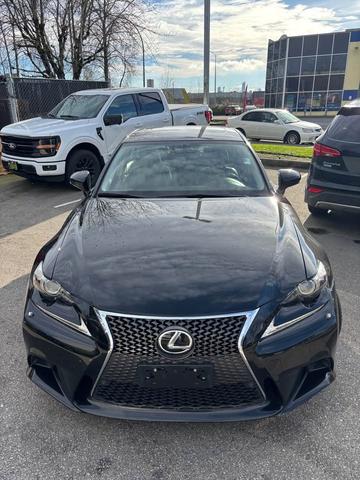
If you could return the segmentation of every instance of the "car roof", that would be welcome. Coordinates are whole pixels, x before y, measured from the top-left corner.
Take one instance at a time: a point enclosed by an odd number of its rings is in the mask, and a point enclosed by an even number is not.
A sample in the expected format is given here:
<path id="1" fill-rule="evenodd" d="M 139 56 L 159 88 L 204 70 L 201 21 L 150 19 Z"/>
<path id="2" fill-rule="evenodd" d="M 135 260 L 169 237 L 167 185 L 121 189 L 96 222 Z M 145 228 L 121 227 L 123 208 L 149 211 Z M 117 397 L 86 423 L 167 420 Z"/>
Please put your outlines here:
<path id="1" fill-rule="evenodd" d="M 243 142 L 243 139 L 240 133 L 235 129 L 226 127 L 208 126 L 174 126 L 172 127 L 167 127 L 147 129 L 137 130 L 130 134 L 125 140 L 126 143 L 133 142 L 155 141 L 153 142 L 185 140 L 188 141 L 194 140 L 233 141 Z"/>
<path id="2" fill-rule="evenodd" d="M 360 106 L 360 99 L 355 99 L 357 100 L 354 100 L 344 105 L 345 108 L 359 108 Z"/>
<path id="3" fill-rule="evenodd" d="M 108 95 L 121 94 L 130 94 L 146 92 L 148 93 L 151 92 L 160 92 L 158 91 L 160 90 L 152 88 L 141 87 L 137 88 L 104 88 L 92 89 L 79 91 L 72 93 L 75 95 L 93 95 L 97 94 L 99 95 L 104 94 Z"/>
<path id="4" fill-rule="evenodd" d="M 275 113 L 279 111 L 287 111 L 286 109 L 278 108 L 256 108 L 256 112 L 260 112 L 264 111 L 269 112 L 273 112 Z M 247 113 L 251 113 L 255 111 L 255 109 L 248 112 L 244 112 Z M 249 105 L 247 106 L 251 106 L 253 105 Z"/>

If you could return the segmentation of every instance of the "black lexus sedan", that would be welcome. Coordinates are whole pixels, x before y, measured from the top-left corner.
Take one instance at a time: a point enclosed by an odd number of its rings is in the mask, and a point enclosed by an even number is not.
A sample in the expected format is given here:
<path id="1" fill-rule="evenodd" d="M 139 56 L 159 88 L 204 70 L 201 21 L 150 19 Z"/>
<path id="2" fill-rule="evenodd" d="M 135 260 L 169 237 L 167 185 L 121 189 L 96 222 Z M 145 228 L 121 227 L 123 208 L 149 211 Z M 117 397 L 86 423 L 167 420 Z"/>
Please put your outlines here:
<path id="1" fill-rule="evenodd" d="M 360 213 L 360 100 L 356 100 L 342 107 L 325 132 L 314 145 L 313 156 L 308 177 L 307 186 L 305 193 L 305 201 L 307 202 L 309 211 L 314 215 L 324 215 L 330 210 L 337 210 L 352 213 Z"/>
<path id="2" fill-rule="evenodd" d="M 141 420 L 217 421 L 261 418 L 291 410 L 334 381 L 334 354 L 341 321 L 340 308 L 328 259 L 324 251 L 306 231 L 283 194 L 286 188 L 299 182 L 301 175 L 291 170 L 280 170 L 278 186 L 275 190 L 251 147 L 238 131 L 231 129 L 193 126 L 144 130 L 133 133 L 124 141 L 92 190 L 88 172 L 75 172 L 71 183 L 84 191 L 84 200 L 70 215 L 58 234 L 39 252 L 32 270 L 24 314 L 23 330 L 27 349 L 28 375 L 33 382 L 64 404 L 75 410 L 99 415 Z"/>

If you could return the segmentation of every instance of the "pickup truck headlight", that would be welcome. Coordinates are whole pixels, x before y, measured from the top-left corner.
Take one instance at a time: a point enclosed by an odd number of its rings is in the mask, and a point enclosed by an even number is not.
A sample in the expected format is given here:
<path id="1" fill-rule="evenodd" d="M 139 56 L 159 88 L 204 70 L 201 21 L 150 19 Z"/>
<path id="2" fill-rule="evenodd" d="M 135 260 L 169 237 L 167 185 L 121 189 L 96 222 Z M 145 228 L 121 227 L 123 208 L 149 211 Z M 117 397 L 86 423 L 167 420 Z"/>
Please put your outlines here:
<path id="1" fill-rule="evenodd" d="M 56 137 L 51 137 L 38 139 L 35 147 L 36 151 L 36 156 L 54 156 L 57 152 L 59 149 L 61 144 L 61 140 L 59 136 L 54 136 Z"/>
<path id="2" fill-rule="evenodd" d="M 317 273 L 311 279 L 301 282 L 285 299 L 282 303 L 279 310 L 263 334 L 262 339 L 292 326 L 297 323 L 304 320 L 322 309 L 325 303 L 321 301 L 320 295 L 324 287 L 329 286 L 329 282 L 327 273 L 323 263 L 319 261 Z"/>
<path id="3" fill-rule="evenodd" d="M 90 336 L 90 333 L 81 315 L 80 309 L 77 306 L 70 293 L 65 290 L 57 281 L 47 278 L 43 271 L 43 264 L 41 261 L 33 273 L 32 278 L 32 285 L 35 291 L 35 293 L 32 298 L 37 307 L 44 313 L 58 321 L 65 324 L 70 327 Z"/>

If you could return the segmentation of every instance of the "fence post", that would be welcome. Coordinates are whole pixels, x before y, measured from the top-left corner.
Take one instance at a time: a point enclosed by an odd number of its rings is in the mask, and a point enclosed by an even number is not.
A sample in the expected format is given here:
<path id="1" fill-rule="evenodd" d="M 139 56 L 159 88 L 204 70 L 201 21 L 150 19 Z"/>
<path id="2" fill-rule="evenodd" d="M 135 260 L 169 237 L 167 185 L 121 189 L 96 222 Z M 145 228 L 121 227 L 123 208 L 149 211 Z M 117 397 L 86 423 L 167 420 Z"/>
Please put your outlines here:
<path id="1" fill-rule="evenodd" d="M 12 77 L 7 75 L 6 78 L 6 84 L 9 100 L 11 118 L 13 123 L 20 121 L 19 116 L 18 107 L 16 94 L 15 92 L 15 88 L 14 81 Z"/>

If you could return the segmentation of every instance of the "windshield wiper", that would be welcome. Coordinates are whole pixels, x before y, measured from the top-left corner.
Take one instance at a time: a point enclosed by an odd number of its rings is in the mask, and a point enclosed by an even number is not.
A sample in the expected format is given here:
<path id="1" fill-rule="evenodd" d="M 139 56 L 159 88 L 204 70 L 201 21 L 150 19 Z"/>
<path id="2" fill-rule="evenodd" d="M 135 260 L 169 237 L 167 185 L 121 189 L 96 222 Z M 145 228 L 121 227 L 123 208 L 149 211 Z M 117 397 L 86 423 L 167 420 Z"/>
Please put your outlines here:
<path id="1" fill-rule="evenodd" d="M 60 118 L 65 119 L 71 119 L 76 120 L 80 118 L 78 116 L 70 115 L 60 115 Z"/>
<path id="2" fill-rule="evenodd" d="M 145 198 L 145 197 L 137 195 L 124 193 L 110 192 L 99 192 L 97 196 L 100 197 L 119 198 L 135 198 L 139 199 Z"/>

